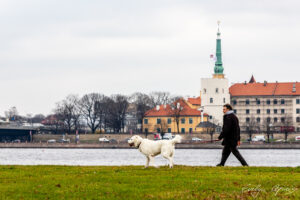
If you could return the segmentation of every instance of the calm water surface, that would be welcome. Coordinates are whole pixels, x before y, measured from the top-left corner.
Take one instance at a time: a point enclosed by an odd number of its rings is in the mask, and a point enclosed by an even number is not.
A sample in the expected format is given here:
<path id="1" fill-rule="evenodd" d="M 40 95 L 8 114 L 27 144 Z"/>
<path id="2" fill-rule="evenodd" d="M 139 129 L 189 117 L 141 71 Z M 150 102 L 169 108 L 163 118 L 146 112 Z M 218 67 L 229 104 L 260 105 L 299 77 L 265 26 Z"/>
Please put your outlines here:
<path id="1" fill-rule="evenodd" d="M 70 165 L 93 166 L 102 165 L 106 166 L 121 165 L 144 165 L 146 160 L 144 156 L 137 149 L 26 149 L 1 148 L 0 151 L 0 165 Z M 300 150 L 294 150 L 286 149 L 288 150 L 276 149 L 271 150 L 257 149 L 242 149 L 240 151 L 250 166 L 288 166 L 293 167 L 300 166 Z M 176 149 L 174 160 L 175 165 L 206 166 L 214 166 L 220 161 L 222 149 Z M 235 157 L 231 154 L 226 163 L 229 166 L 239 166 L 240 164 Z M 155 159 L 155 163 L 158 165 L 166 165 L 167 161 L 159 155 Z"/>

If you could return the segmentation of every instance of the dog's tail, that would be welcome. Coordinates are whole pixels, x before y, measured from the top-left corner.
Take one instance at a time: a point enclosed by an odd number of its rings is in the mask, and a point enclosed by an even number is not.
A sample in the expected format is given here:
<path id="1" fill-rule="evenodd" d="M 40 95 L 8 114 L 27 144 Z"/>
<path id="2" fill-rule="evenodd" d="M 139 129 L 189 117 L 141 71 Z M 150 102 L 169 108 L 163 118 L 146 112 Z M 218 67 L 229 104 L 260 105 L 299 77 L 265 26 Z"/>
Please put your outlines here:
<path id="1" fill-rule="evenodd" d="M 174 146 L 176 143 L 181 143 L 182 137 L 180 135 L 176 135 L 171 141 Z"/>

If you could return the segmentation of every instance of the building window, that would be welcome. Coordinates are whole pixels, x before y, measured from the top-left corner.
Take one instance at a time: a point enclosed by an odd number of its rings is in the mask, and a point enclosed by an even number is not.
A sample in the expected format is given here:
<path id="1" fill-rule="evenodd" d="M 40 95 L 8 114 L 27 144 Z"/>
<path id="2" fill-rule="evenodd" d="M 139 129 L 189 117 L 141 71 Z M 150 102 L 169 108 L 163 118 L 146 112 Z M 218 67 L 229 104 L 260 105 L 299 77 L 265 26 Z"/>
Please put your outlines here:
<path id="1" fill-rule="evenodd" d="M 235 114 L 237 114 L 237 110 L 235 109 L 233 110 Z"/>
<path id="2" fill-rule="evenodd" d="M 271 122 L 271 118 L 269 116 L 267 119 L 268 124 L 269 123 Z"/>
<path id="3" fill-rule="evenodd" d="M 181 133 L 185 133 L 185 128 L 181 128 Z"/>
<path id="4" fill-rule="evenodd" d="M 277 109 L 274 109 L 274 114 L 277 114 Z"/>
<path id="5" fill-rule="evenodd" d="M 224 97 L 223 99 L 223 103 L 226 103 L 226 99 Z"/>
<path id="6" fill-rule="evenodd" d="M 222 90 L 222 93 L 224 93 L 224 87 Z"/>
<path id="7" fill-rule="evenodd" d="M 278 122 L 278 118 L 275 117 L 274 120 L 275 123 Z"/>
<path id="8" fill-rule="evenodd" d="M 275 105 L 278 103 L 277 99 L 274 99 L 273 102 L 274 106 Z"/>
<path id="9" fill-rule="evenodd" d="M 257 105 L 260 105 L 261 102 L 260 99 L 257 99 L 256 101 Z"/>
<path id="10" fill-rule="evenodd" d="M 297 132 L 300 132 L 300 127 L 297 127 Z"/>
<path id="11" fill-rule="evenodd" d="M 296 120 L 298 122 L 300 122 L 300 117 L 297 117 Z"/>
<path id="12" fill-rule="evenodd" d="M 300 114 L 300 109 L 296 109 L 296 113 L 299 114 Z"/>
<path id="13" fill-rule="evenodd" d="M 250 118 L 248 116 L 246 119 L 246 122 L 250 122 Z"/>
<path id="14" fill-rule="evenodd" d="M 189 133 L 192 133 L 193 132 L 193 128 L 189 128 Z"/>
<path id="15" fill-rule="evenodd" d="M 148 124 L 148 119 L 144 119 L 144 124 Z"/>
<path id="16" fill-rule="evenodd" d="M 246 105 L 249 105 L 250 103 L 249 99 L 246 100 Z"/>
<path id="17" fill-rule="evenodd" d="M 217 92 L 215 93 L 219 93 L 219 89 L 217 87 L 215 91 Z"/>
<path id="18" fill-rule="evenodd" d="M 283 99 L 281 99 L 281 104 L 285 104 L 285 100 Z"/>
<path id="19" fill-rule="evenodd" d="M 257 109 L 257 114 L 260 114 L 261 112 L 261 110 L 259 109 Z"/>
<path id="20" fill-rule="evenodd" d="M 296 104 L 300 104 L 300 99 L 296 99 Z"/>
<path id="21" fill-rule="evenodd" d="M 246 109 L 246 114 L 250 114 L 250 110 L 248 109 Z"/>
<path id="22" fill-rule="evenodd" d="M 267 109 L 267 114 L 270 114 L 271 113 L 270 109 Z"/>
<path id="23" fill-rule="evenodd" d="M 281 119 L 282 124 L 283 123 L 285 122 L 285 118 L 283 116 Z"/>
<path id="24" fill-rule="evenodd" d="M 181 124 L 185 124 L 185 118 L 181 118 Z"/>
<path id="25" fill-rule="evenodd" d="M 281 109 L 281 114 L 284 114 L 285 113 L 285 109 Z"/>
<path id="26" fill-rule="evenodd" d="M 189 124 L 193 124 L 193 118 L 189 118 Z"/>
<path id="27" fill-rule="evenodd" d="M 260 123 L 261 119 L 259 118 L 257 118 L 257 123 Z"/>
<path id="28" fill-rule="evenodd" d="M 168 118 L 167 121 L 168 124 L 171 124 L 171 118 Z"/>
<path id="29" fill-rule="evenodd" d="M 233 105 L 236 105 L 237 103 L 237 101 L 235 100 L 233 100 Z"/>
<path id="30" fill-rule="evenodd" d="M 210 103 L 213 103 L 213 98 L 210 98 Z"/>
<path id="31" fill-rule="evenodd" d="M 168 128 L 168 133 L 171 133 L 171 128 Z"/>
<path id="32" fill-rule="evenodd" d="M 205 88 L 204 90 L 204 94 L 206 94 L 207 90 Z"/>
<path id="33" fill-rule="evenodd" d="M 270 105 L 271 102 L 269 98 L 267 101 L 267 105 Z"/>
<path id="34" fill-rule="evenodd" d="M 160 133 L 160 128 L 157 128 L 157 133 Z"/>
<path id="35" fill-rule="evenodd" d="M 157 118 L 157 124 L 161 124 L 161 119 L 159 118 Z"/>

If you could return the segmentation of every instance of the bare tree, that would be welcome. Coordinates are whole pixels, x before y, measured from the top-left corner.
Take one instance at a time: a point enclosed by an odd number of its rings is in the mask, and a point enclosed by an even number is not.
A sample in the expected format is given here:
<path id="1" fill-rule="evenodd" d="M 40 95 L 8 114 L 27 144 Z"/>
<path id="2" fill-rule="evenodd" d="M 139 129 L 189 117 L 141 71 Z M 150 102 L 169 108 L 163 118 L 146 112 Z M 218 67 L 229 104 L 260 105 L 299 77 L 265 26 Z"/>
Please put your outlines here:
<path id="1" fill-rule="evenodd" d="M 152 100 L 151 99 L 147 94 L 139 93 L 133 93 L 135 94 L 131 95 L 130 99 L 135 106 L 135 110 L 136 112 L 135 114 L 139 125 L 140 123 L 141 125 L 141 130 L 143 133 L 143 123 L 142 121 L 145 116 L 146 112 L 151 109 L 152 104 Z"/>
<path id="2" fill-rule="evenodd" d="M 293 124 L 292 116 L 291 116 L 287 114 L 285 114 L 285 116 L 281 118 L 281 122 L 282 128 L 281 126 L 281 131 L 283 131 L 285 136 L 285 142 L 287 142 L 287 140 L 289 133 L 294 131 L 294 127 L 292 126 Z"/>
<path id="3" fill-rule="evenodd" d="M 10 119 L 11 120 L 16 120 L 18 116 L 18 112 L 16 107 L 12 107 L 10 108 L 9 109 L 9 110 L 4 112 L 6 118 Z"/>
<path id="4" fill-rule="evenodd" d="M 246 130 L 249 137 L 249 141 L 252 141 L 252 135 L 257 132 L 259 131 L 259 126 L 254 117 L 255 116 L 251 116 L 250 121 L 248 122 L 246 122 Z"/>
<path id="5" fill-rule="evenodd" d="M 73 126 L 75 129 L 76 130 L 78 126 L 80 114 L 79 113 L 79 98 L 75 95 L 69 95 L 65 99 L 60 102 L 59 102 L 56 104 L 55 113 L 61 117 L 65 124 L 67 128 L 69 135 L 72 131 Z"/>
<path id="6" fill-rule="evenodd" d="M 158 128 L 160 131 L 161 137 L 165 136 L 164 135 L 168 130 L 168 125 L 166 119 L 161 119 L 160 123 L 155 125 L 155 127 L 153 127 L 157 130 Z"/>
<path id="7" fill-rule="evenodd" d="M 151 102 L 151 107 L 155 107 L 157 105 L 163 105 L 163 104 L 165 105 L 171 103 L 171 97 L 169 92 L 151 92 L 149 95 Z"/>
<path id="8" fill-rule="evenodd" d="M 269 144 L 270 140 L 271 128 L 272 125 L 271 122 L 266 119 L 265 119 L 263 123 L 264 123 L 264 127 L 267 135 L 267 141 Z"/>
<path id="9" fill-rule="evenodd" d="M 103 119 L 103 128 L 106 133 L 108 128 L 109 129 L 113 128 L 113 126 L 111 124 L 111 118 L 113 118 L 112 115 L 111 111 L 113 110 L 114 105 L 114 101 L 109 97 L 105 97 L 103 100 L 103 109 L 104 109 L 102 117 Z"/>
<path id="10" fill-rule="evenodd" d="M 65 103 L 70 106 L 68 106 L 72 112 L 72 117 L 73 125 L 76 132 L 79 129 L 80 125 L 81 114 L 80 105 L 80 98 L 76 95 L 70 95 L 66 97 Z"/>
<path id="11" fill-rule="evenodd" d="M 100 124 L 99 112 L 97 111 L 96 107 L 96 103 L 101 101 L 104 97 L 105 96 L 97 93 L 89 93 L 91 94 L 87 94 L 82 97 L 79 102 L 79 107 L 82 115 L 85 119 L 89 128 L 91 129 L 92 133 L 96 133 L 94 132 L 99 128 Z"/>
<path id="12" fill-rule="evenodd" d="M 170 103 L 171 109 L 170 114 L 174 119 L 175 122 L 177 126 L 177 133 L 179 133 L 179 127 L 180 121 L 182 114 L 185 110 L 185 106 L 184 105 L 185 103 L 183 99 L 180 99 L 176 101 L 171 104 Z"/>
<path id="13" fill-rule="evenodd" d="M 113 128 L 115 132 L 120 132 L 122 129 L 124 132 L 125 120 L 126 112 L 129 104 L 128 101 L 128 97 L 118 94 L 116 95 L 112 95 L 111 100 L 112 98 L 113 102 L 111 102 L 109 106 L 110 110 L 109 125 Z"/>

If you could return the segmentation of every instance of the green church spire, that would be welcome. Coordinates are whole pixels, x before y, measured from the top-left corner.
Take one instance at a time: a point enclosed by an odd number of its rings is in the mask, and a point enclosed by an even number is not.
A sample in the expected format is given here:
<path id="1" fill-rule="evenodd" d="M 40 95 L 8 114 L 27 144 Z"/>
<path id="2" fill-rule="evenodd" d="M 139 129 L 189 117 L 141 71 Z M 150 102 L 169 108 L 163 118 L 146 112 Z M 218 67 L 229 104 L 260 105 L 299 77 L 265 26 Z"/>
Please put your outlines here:
<path id="1" fill-rule="evenodd" d="M 215 75 L 223 75 L 224 67 L 223 69 L 222 57 L 221 44 L 221 40 L 220 36 L 221 34 L 219 28 L 220 21 L 218 21 L 218 28 L 216 44 L 216 59 L 217 57 L 215 64 L 214 71 Z"/>

